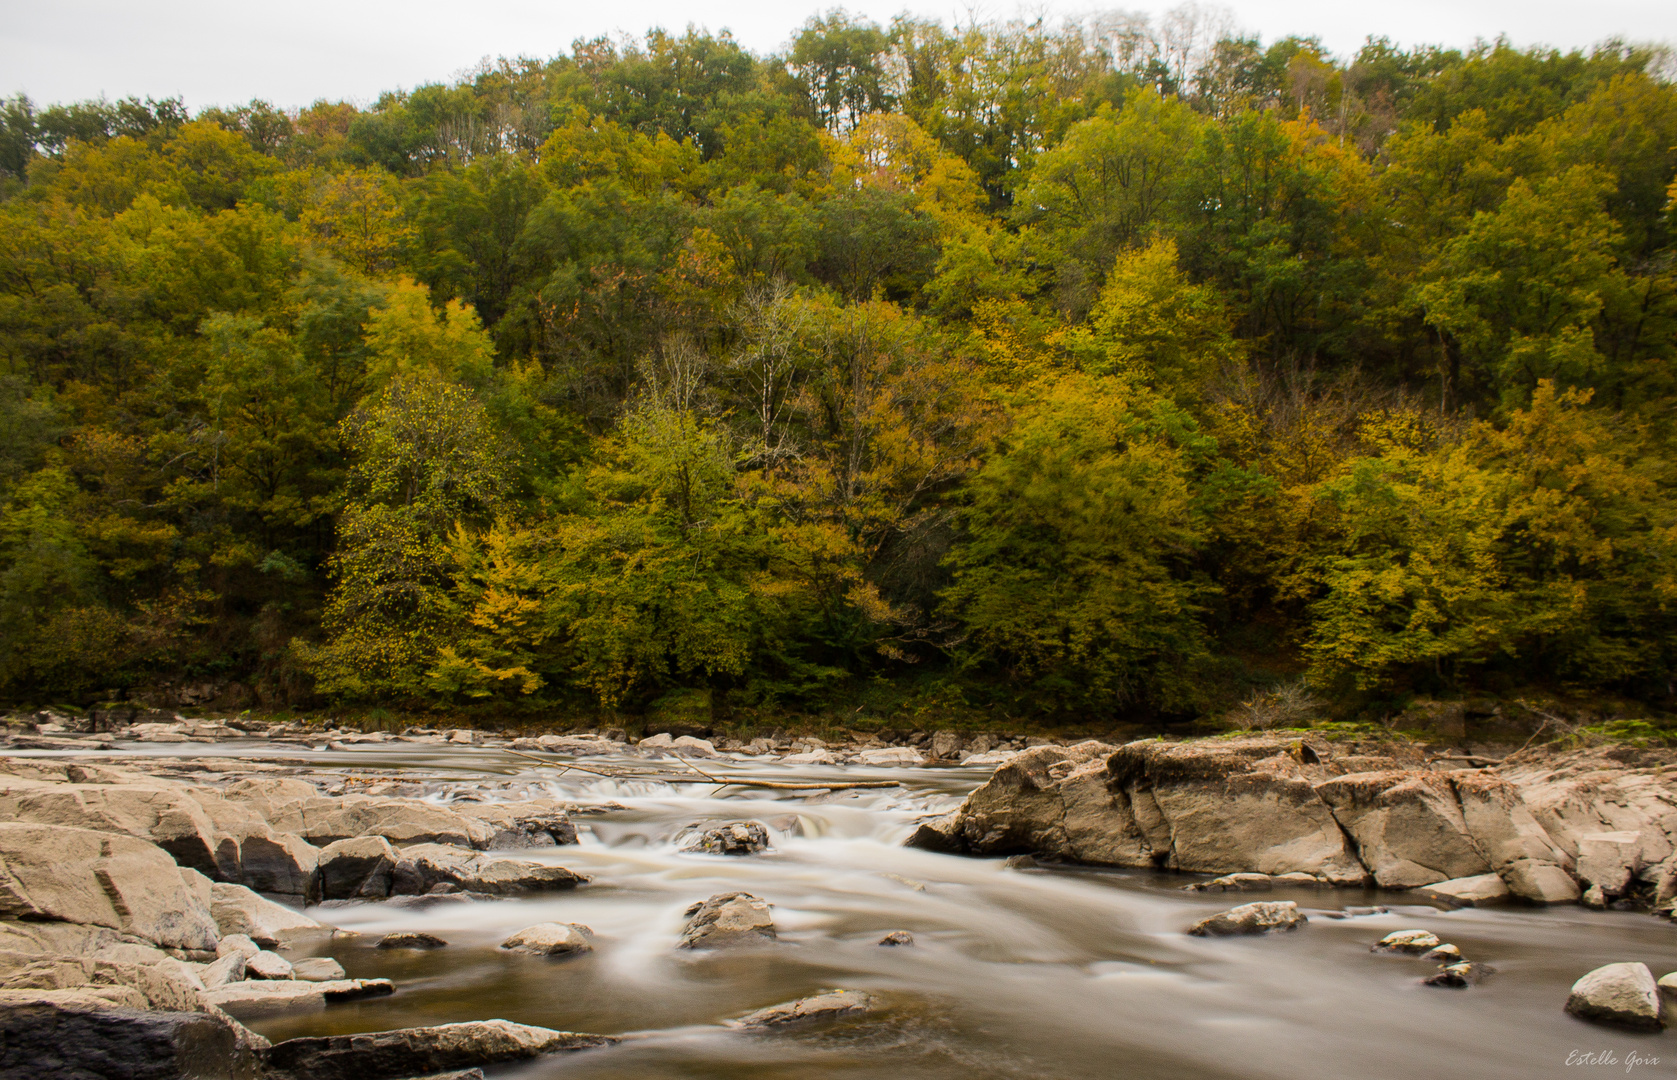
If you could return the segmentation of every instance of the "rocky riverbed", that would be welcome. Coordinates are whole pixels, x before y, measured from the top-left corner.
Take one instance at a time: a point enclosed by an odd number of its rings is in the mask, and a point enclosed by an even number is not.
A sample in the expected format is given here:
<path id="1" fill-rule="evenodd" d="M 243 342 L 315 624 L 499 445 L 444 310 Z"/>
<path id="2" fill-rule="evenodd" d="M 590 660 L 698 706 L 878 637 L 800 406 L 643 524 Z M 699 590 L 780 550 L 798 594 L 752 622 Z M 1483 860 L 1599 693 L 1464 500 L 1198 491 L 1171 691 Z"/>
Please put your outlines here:
<path id="1" fill-rule="evenodd" d="M 1561 1075 L 1578 1048 L 1657 1056 L 1665 1045 L 1662 976 L 1677 968 L 1670 922 L 1677 773 L 1661 751 L 1529 751 L 1496 761 L 1404 745 L 1357 746 L 1274 735 L 1183 743 L 964 745 L 950 733 L 904 734 L 900 745 L 723 744 L 666 735 L 633 744 L 616 731 L 517 739 L 464 730 L 375 735 L 166 719 L 79 732 L 50 718 L 16 734 L 0 775 L 0 1077 L 421 1077 L 481 1069 L 505 1076 L 1109 1076 L 1113 1069 L 1156 1077 Z"/>

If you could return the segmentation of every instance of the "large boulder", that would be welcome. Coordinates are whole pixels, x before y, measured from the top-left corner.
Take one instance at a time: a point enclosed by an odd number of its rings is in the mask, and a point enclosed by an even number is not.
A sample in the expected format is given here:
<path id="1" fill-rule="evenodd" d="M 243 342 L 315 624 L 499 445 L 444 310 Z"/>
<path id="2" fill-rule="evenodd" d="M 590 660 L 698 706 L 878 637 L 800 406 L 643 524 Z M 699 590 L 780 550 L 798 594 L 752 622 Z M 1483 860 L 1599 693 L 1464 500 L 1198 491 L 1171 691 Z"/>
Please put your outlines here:
<path id="1" fill-rule="evenodd" d="M 1582 1019 L 1598 1023 L 1637 1030 L 1657 1030 L 1664 1027 L 1660 1006 L 1660 993 L 1654 977 L 1644 963 L 1622 962 L 1605 965 L 1589 972 L 1574 983 L 1565 1006 L 1566 1011 Z"/>
<path id="2" fill-rule="evenodd" d="M 715 895 L 705 901 L 692 905 L 683 913 L 688 918 L 678 947 L 686 949 L 705 949 L 777 940 L 770 904 L 748 893 L 735 892 Z"/>
<path id="3" fill-rule="evenodd" d="M 403 850 L 393 872 L 392 895 L 407 896 L 426 894 L 441 884 L 460 891 L 502 895 L 570 889 L 588 879 L 565 868 L 524 860 L 498 859 L 456 846 L 437 844 L 419 844 Z"/>
<path id="4" fill-rule="evenodd" d="M 1518 860 L 1503 868 L 1500 875 L 1512 894 L 1533 903 L 1542 905 L 1574 903 L 1580 898 L 1580 889 L 1571 876 L 1557 865 L 1546 861 Z"/>
<path id="5" fill-rule="evenodd" d="M 211 951 L 220 935 L 208 906 L 173 859 L 158 846 L 131 836 L 58 826 L 21 823 L 0 823 L 0 918 L 50 920 L 105 927 L 167 947 Z"/>
<path id="6" fill-rule="evenodd" d="M 318 862 L 319 895 L 325 900 L 387 897 L 392 892 L 394 869 L 402 856 L 382 835 L 335 841 L 319 851 Z"/>
<path id="7" fill-rule="evenodd" d="M 382 836 L 398 846 L 421 844 L 446 844 L 482 849 L 491 845 L 499 831 L 491 824 L 448 808 L 415 799 L 351 795 L 340 799 L 320 798 L 304 801 L 295 812 L 299 827 L 292 828 L 289 814 L 274 826 L 295 832 L 316 845 L 324 846 L 338 840 L 363 836 Z"/>
<path id="8" fill-rule="evenodd" d="M 1314 790 L 1312 774 L 1322 767 L 1306 767 L 1304 759 L 1320 757 L 1272 736 L 1187 743 L 1135 742 L 1120 748 L 1109 758 L 1109 772 L 1130 801 L 1133 818 L 1154 863 L 1185 871 L 1220 874 L 1245 871 L 1270 874 L 1305 873 L 1331 883 L 1360 883 L 1368 875 L 1331 810 Z"/>
<path id="9" fill-rule="evenodd" d="M 775 1031 L 806 1027 L 867 1013 L 875 1004 L 871 996 L 860 991 L 833 990 L 797 1000 L 763 1008 L 727 1022 L 730 1027 L 751 1031 Z"/>
<path id="10" fill-rule="evenodd" d="M 1189 929 L 1188 933 L 1195 936 L 1224 936 L 1261 934 L 1279 930 L 1292 931 L 1306 924 L 1309 919 L 1299 911 L 1296 902 L 1284 901 L 1280 902 L 1258 902 L 1239 906 L 1201 920 Z"/>
<path id="11" fill-rule="evenodd" d="M 188 966 L 170 958 L 151 964 L 123 962 L 96 957 L 47 955 L 0 951 L 0 990 L 67 990 L 84 989 L 100 994 L 115 988 L 114 1003 L 172 1011 L 192 1011 L 200 1007 L 197 999 L 198 981 Z"/>
<path id="12" fill-rule="evenodd" d="M 1016 755 L 997 768 L 988 782 L 970 794 L 958 812 L 957 823 L 962 847 L 979 854 L 1035 853 L 1079 860 L 1073 848 L 1077 841 L 1096 838 L 1099 851 L 1083 851 L 1085 861 L 1127 865 L 1151 865 L 1151 860 L 1134 827 L 1126 808 L 1114 798 L 1103 763 L 1114 748 L 1091 740 L 1068 747 L 1051 745 L 1036 747 Z M 1068 779 L 1076 774 L 1070 784 L 1076 839 L 1067 835 Z"/>
<path id="13" fill-rule="evenodd" d="M 903 842 L 903 846 L 947 854 L 964 854 L 968 850 L 960 829 L 960 811 L 950 811 L 945 813 L 919 821 L 907 839 Z"/>
<path id="14" fill-rule="evenodd" d="M 0 991 L 0 1077 L 33 1080 L 87 1080 L 122 1077 L 137 1080 L 257 1080 L 261 1067 L 253 1050 L 234 1025 L 212 1013 L 200 1011 L 159 1011 L 100 1006 L 86 999 L 77 1003 L 72 996 Z"/>
<path id="15" fill-rule="evenodd" d="M 16 821 L 125 834 L 150 841 L 169 853 L 179 865 L 190 867 L 213 877 L 219 873 L 216 857 L 219 836 L 202 807 L 185 790 L 157 785 L 123 785 L 64 783 L 9 790 L 0 796 L 0 816 Z"/>
<path id="16" fill-rule="evenodd" d="M 267 1064 L 277 1080 L 395 1080 L 484 1065 L 529 1059 L 548 1054 L 607 1046 L 619 1040 L 609 1036 L 574 1033 L 493 1020 L 349 1035 L 291 1039 L 274 1045 L 267 1054 Z"/>
<path id="17" fill-rule="evenodd" d="M 1488 874 L 1492 868 L 1468 834 L 1462 810 L 1447 774 L 1391 770 L 1342 776 L 1316 785 L 1316 793 L 1332 808 L 1334 816 L 1356 840 L 1360 857 L 1372 872 L 1377 884 L 1388 888 L 1411 888 L 1446 880 Z"/>
<path id="18" fill-rule="evenodd" d="M 246 935 L 260 945 L 275 945 L 300 932 L 324 929 L 322 924 L 300 913 L 269 900 L 242 886 L 226 883 L 215 883 L 212 888 L 211 910 L 220 935 Z"/>

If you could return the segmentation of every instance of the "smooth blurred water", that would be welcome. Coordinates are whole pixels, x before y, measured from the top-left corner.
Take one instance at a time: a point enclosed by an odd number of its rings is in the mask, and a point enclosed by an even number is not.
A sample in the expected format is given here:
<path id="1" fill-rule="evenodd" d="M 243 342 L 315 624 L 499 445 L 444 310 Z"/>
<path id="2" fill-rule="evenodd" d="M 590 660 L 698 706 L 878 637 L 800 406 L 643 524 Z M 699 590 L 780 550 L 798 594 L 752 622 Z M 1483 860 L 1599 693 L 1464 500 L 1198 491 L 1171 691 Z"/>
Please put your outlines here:
<path id="1" fill-rule="evenodd" d="M 550 770 L 493 749 L 390 746 L 319 752 L 233 745 L 159 747 L 159 751 L 299 757 L 322 768 L 425 777 L 433 800 L 525 792 L 623 808 L 579 817 L 580 846 L 512 853 L 587 872 L 594 881 L 570 894 L 409 910 L 375 902 L 313 911 L 317 917 L 365 936 L 323 944 L 354 977 L 391 977 L 395 995 L 255 1025 L 272 1039 L 497 1017 L 569 1030 L 638 1035 L 620 1046 L 491 1071 L 516 1078 L 948 1078 L 1381 1078 L 1623 1075 L 1631 1054 L 1662 1059 L 1631 1075 L 1677 1072 L 1677 1035 L 1632 1035 L 1585 1024 L 1562 1013 L 1570 982 L 1604 962 L 1642 960 L 1658 975 L 1677 969 L 1677 928 L 1643 914 L 1515 907 L 1447 912 L 1375 891 L 1283 890 L 1256 896 L 1182 893 L 1184 877 L 1140 871 L 1006 870 L 1000 860 L 949 857 L 900 847 L 917 816 L 955 805 L 989 770 L 786 767 L 749 761 L 702 767 L 777 779 L 902 779 L 903 787 L 827 794 L 612 780 Z M 717 892 L 746 890 L 773 904 L 780 944 L 705 953 L 676 950 L 684 908 Z M 719 1020 L 828 988 L 862 989 L 880 997 L 880 1012 L 824 1031 L 756 1037 L 720 1028 Z M 1457 991 L 1421 985 L 1434 966 L 1419 959 L 1371 954 L 1367 946 L 1394 929 L 1429 929 L 1497 972 L 1479 987 Z M 1300 932 L 1256 938 L 1201 940 L 1182 932 L 1198 918 L 1251 899 L 1295 899 L 1312 917 Z M 595 931 L 597 952 L 565 961 L 501 953 L 496 944 L 520 928 L 546 920 L 583 923 Z M 760 820 L 774 839 L 773 851 L 745 858 L 685 853 L 676 841 L 697 822 Z M 450 942 L 435 952 L 387 952 L 370 947 L 381 933 L 426 930 Z M 1567 1066 L 1569 1053 L 1608 1050 L 1618 1066 Z M 1333 919 L 1346 906 L 1392 904 L 1392 913 Z M 893 929 L 912 932 L 914 947 L 880 947 L 877 939 Z M 630 759 L 579 758 L 584 767 L 635 767 Z"/>

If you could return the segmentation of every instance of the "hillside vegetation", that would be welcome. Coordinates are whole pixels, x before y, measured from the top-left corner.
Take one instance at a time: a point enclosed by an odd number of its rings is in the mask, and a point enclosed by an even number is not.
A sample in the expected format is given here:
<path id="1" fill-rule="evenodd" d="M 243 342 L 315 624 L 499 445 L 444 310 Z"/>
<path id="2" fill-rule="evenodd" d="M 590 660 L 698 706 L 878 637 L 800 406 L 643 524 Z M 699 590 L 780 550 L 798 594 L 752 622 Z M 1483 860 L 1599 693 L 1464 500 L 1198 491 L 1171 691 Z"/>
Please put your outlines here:
<path id="1" fill-rule="evenodd" d="M 837 13 L 813 19 L 781 56 L 756 56 L 708 32 L 581 42 L 550 60 L 502 60 L 448 83 L 389 93 L 373 104 L 188 109 L 181 101 L 4 102 L 0 166 L 0 698 L 75 703 L 212 682 L 259 704 L 432 709 L 1002 715 L 1041 722 L 1195 717 L 1276 695 L 1377 711 L 1412 694 L 1504 693 L 1531 686 L 1670 706 L 1677 659 L 1677 495 L 1675 491 L 1677 103 L 1666 52 L 1609 43 L 1585 55 L 1490 44 L 1463 51 L 1370 43 L 1341 59 L 1309 40 L 1197 39 L 1113 17 L 1074 25 L 859 23 Z"/>

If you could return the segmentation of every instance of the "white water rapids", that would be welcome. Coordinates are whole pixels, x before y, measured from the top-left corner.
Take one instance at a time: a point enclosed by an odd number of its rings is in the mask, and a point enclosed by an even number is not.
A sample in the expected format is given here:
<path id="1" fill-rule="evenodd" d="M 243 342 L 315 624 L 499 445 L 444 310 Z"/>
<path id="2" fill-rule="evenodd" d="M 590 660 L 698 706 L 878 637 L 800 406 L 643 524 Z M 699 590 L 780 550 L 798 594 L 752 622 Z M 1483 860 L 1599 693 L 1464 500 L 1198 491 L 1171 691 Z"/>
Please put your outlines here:
<path id="1" fill-rule="evenodd" d="M 619 781 L 545 769 L 494 749 L 394 745 L 308 754 L 323 769 L 423 774 L 432 800 L 519 791 L 623 808 L 577 816 L 580 845 L 507 853 L 568 866 L 593 880 L 572 893 L 416 908 L 369 902 L 310 910 L 317 918 L 364 935 L 321 946 L 355 977 L 391 977 L 396 994 L 252 1026 L 273 1039 L 498 1017 L 560 1029 L 636 1036 L 618 1046 L 489 1071 L 518 1080 L 707 1077 L 764 1080 L 1062 1078 L 1409 1080 L 1434 1077 L 1519 1078 L 1622 1074 L 1633 1055 L 1645 1061 L 1632 1075 L 1670 1075 L 1677 1064 L 1677 1035 L 1635 1035 L 1587 1025 L 1561 1012 L 1570 982 L 1601 963 L 1641 959 L 1658 975 L 1677 969 L 1677 928 L 1644 914 L 1516 907 L 1443 911 L 1394 892 L 1281 890 L 1262 896 L 1183 893 L 1188 877 L 1139 871 L 1005 869 L 1000 859 L 968 859 L 901 848 L 915 818 L 957 804 L 990 770 L 803 767 L 729 761 L 728 772 L 775 779 L 901 779 L 903 787 L 826 794 Z M 707 953 L 676 950 L 685 908 L 718 892 L 747 891 L 773 904 L 779 944 Z M 718 1026 L 726 1018 L 829 988 L 867 990 L 881 1005 L 869 1018 L 805 1032 L 750 1036 Z M 1371 954 L 1368 946 L 1391 930 L 1424 927 L 1497 973 L 1465 991 L 1422 986 L 1434 966 L 1417 958 Z M 1299 932 L 1207 941 L 1182 932 L 1198 918 L 1251 899 L 1295 899 L 1311 918 Z M 566 961 L 505 954 L 496 945 L 521 927 L 548 920 L 586 924 L 596 933 L 595 953 Z M 694 823 L 757 820 L 769 827 L 773 850 L 744 858 L 685 852 L 677 840 Z M 373 950 L 378 935 L 395 930 L 429 931 L 450 943 L 430 952 Z M 203 754 L 295 757 L 297 752 L 230 744 L 202 747 Z M 1568 1065 L 1569 1056 L 1606 1050 L 1618 1066 Z M 877 940 L 894 929 L 913 933 L 914 947 L 880 947 Z M 1336 917 L 1376 903 L 1390 912 Z M 131 748 L 178 755 L 182 746 Z M 626 768 L 637 761 L 585 758 Z"/>

